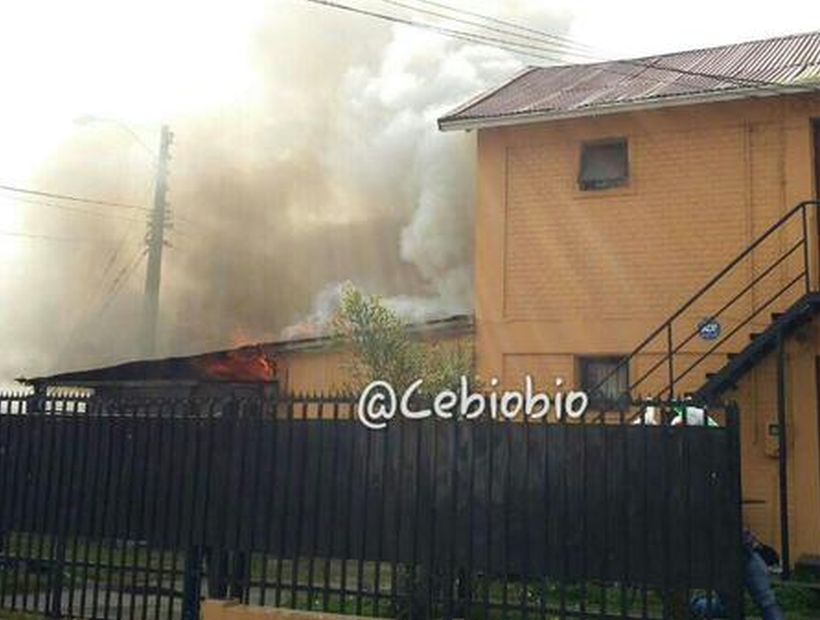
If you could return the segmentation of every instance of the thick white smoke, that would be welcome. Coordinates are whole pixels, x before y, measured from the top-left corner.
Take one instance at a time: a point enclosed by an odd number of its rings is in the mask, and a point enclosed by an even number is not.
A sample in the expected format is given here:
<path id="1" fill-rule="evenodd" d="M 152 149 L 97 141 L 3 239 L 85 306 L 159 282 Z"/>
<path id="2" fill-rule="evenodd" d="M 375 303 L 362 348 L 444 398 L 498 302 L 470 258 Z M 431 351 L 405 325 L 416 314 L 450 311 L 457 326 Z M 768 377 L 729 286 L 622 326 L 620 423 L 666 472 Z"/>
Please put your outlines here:
<path id="1" fill-rule="evenodd" d="M 471 311 L 475 134 L 438 132 L 435 121 L 441 114 L 520 70 L 522 61 L 503 51 L 294 0 L 281 0 L 269 6 L 261 2 L 247 34 L 218 35 L 234 21 L 213 17 L 214 35 L 193 37 L 207 42 L 207 58 L 243 63 L 236 78 L 219 62 L 210 73 L 198 65 L 195 50 L 162 47 L 179 76 L 164 75 L 161 96 L 181 103 L 161 116 L 175 132 L 169 196 L 175 224 L 163 263 L 159 355 L 178 355 L 279 338 L 288 324 L 287 336 L 312 335 L 321 329 L 338 302 L 339 283 L 351 281 L 367 292 L 382 295 L 409 321 Z M 2 294 L 26 304 L 10 303 L 0 334 L 7 345 L 0 369 L 3 379 L 107 364 L 137 357 L 144 265 L 128 273 L 125 266 L 141 252 L 144 223 L 91 217 L 82 229 L 73 213 L 33 206 L 26 211 L 25 228 L 65 236 L 92 236 L 101 244 L 72 246 L 41 242 L 5 266 L 26 275 L 6 282 Z M 151 171 L 137 147 L 130 161 L 120 160 L 129 138 L 109 126 L 76 130 L 31 179 L 32 186 L 150 206 Z M 568 29 L 568 13 L 551 11 L 536 1 L 447 2 L 560 34 Z M 219 96 L 212 102 L 184 95 L 189 77 L 206 73 L 218 81 L 203 90 Z M 165 67 L 161 53 L 141 70 L 146 76 Z M 110 45 L 116 46 L 116 20 L 111 22 Z M 99 113 L 118 117 L 117 109 L 101 109 Z M 117 84 L 127 89 L 129 80 L 117 75 Z"/>
<path id="2" fill-rule="evenodd" d="M 391 204 L 385 206 L 405 215 L 396 232 L 401 259 L 412 265 L 423 281 L 419 290 L 390 295 L 388 291 L 367 291 L 386 294 L 386 301 L 407 320 L 416 321 L 472 311 L 472 251 L 475 186 L 475 146 L 473 134 L 442 134 L 436 127 L 437 118 L 470 97 L 508 78 L 523 67 L 521 61 L 505 51 L 455 41 L 404 27 L 392 27 L 390 39 L 380 51 L 380 61 L 376 66 L 350 67 L 344 86 L 348 104 L 337 117 L 357 138 L 336 145 L 338 161 L 347 163 L 353 183 L 389 182 Z M 564 32 L 569 24 L 565 16 L 540 11 L 533 3 L 500 3 L 484 9 L 497 16 L 520 20 L 523 14 L 530 14 L 536 23 L 553 32 Z M 283 331 L 284 336 L 320 332 L 335 308 L 333 293 L 341 289 L 334 283 L 320 292 L 310 315 Z"/>

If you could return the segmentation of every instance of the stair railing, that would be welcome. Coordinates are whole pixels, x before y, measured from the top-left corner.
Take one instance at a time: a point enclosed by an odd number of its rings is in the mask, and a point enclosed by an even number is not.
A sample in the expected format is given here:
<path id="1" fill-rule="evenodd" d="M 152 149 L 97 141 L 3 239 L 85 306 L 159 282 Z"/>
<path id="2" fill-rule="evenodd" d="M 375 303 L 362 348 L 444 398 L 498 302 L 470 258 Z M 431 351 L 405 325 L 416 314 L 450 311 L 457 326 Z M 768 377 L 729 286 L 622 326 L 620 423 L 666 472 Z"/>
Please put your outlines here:
<path id="1" fill-rule="evenodd" d="M 665 385 L 649 397 L 656 399 L 666 397 L 671 401 L 676 398 L 676 385 L 741 329 L 747 325 L 759 314 L 795 287 L 798 283 L 802 283 L 803 294 L 814 292 L 811 277 L 810 238 L 817 239 L 818 230 L 809 231 L 808 213 L 811 208 L 817 212 L 820 201 L 813 200 L 801 202 L 780 218 L 698 290 L 601 379 L 589 392 L 594 402 L 605 402 L 612 399 L 603 397 L 602 390 L 608 381 L 617 375 L 622 368 L 629 365 L 637 356 L 648 352 L 651 344 L 665 335 L 665 350 L 662 356 L 636 379 L 630 382 L 620 398 L 632 398 L 636 389 L 665 364 L 667 368 Z M 798 240 L 781 253 L 776 259 L 709 315 L 708 320 L 715 321 L 786 261 L 802 251 L 801 270 L 739 322 L 733 329 L 718 338 L 714 344 L 701 354 L 681 372 L 677 372 L 675 366 L 675 356 L 702 331 L 700 326 L 690 332 L 678 343 L 674 344 L 674 324 L 687 310 L 726 280 L 727 276 L 742 262 L 749 257 L 767 240 L 792 222 L 799 217 L 801 229 Z"/>

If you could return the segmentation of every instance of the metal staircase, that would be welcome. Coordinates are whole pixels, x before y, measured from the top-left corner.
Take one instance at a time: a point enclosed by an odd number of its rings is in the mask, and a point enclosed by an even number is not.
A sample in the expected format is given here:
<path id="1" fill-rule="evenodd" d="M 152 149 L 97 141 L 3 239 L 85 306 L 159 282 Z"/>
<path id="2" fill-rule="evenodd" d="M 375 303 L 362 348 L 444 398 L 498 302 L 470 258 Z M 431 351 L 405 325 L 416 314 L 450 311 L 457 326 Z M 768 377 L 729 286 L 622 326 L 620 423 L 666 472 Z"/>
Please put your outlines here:
<path id="1" fill-rule="evenodd" d="M 778 339 L 792 334 L 797 328 L 811 320 L 814 315 L 820 312 L 820 292 L 807 292 L 784 313 L 773 313 L 771 322 L 762 334 L 753 333 L 750 343 L 738 354 L 729 354 L 727 363 L 716 373 L 707 373 L 706 381 L 694 394 L 695 399 L 705 402 L 713 401 L 728 389 L 735 387 L 738 380 L 764 357 L 778 346 Z"/>
<path id="2" fill-rule="evenodd" d="M 781 341 L 820 311 L 820 290 L 816 283 L 818 272 L 815 265 L 820 201 L 805 201 L 797 205 L 767 229 L 675 311 L 593 388 L 591 396 L 605 403 L 606 384 L 625 365 L 636 374 L 621 397 L 633 400 L 645 398 L 674 400 L 689 397 L 704 403 L 713 401 L 730 388 Z"/>

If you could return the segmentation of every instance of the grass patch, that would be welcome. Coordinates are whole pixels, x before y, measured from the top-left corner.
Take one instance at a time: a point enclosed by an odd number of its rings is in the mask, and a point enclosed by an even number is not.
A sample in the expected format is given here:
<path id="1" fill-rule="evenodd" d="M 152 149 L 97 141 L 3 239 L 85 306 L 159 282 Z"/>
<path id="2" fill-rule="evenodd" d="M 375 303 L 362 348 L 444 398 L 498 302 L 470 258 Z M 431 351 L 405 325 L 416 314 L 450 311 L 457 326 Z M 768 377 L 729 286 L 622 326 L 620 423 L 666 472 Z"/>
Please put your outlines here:
<path id="1" fill-rule="evenodd" d="M 28 612 L 23 612 L 0 609 L 0 620 L 42 620 L 44 616 Z"/>
<path id="2" fill-rule="evenodd" d="M 251 583 L 250 602 L 257 603 L 263 586 L 266 592 L 265 604 L 272 606 L 276 592 L 281 607 L 370 616 L 403 618 L 422 615 L 440 617 L 455 608 L 460 616 L 470 620 L 492 620 L 503 615 L 509 620 L 555 617 L 563 609 L 569 612 L 584 611 L 593 618 L 596 614 L 640 616 L 645 612 L 648 618 L 662 618 L 665 603 L 660 592 L 610 583 L 560 584 L 551 580 L 511 579 L 506 581 L 496 574 L 474 576 L 462 586 L 462 603 L 447 601 L 454 589 L 448 592 L 444 572 L 432 575 L 420 568 L 415 572 L 408 566 L 353 560 L 344 561 L 319 558 L 280 559 L 253 552 L 246 557 L 245 579 Z M 119 540 L 94 541 L 74 538 L 64 543 L 45 536 L 15 533 L 8 536 L 4 558 L 0 564 L 0 589 L 7 594 L 44 594 L 59 578 L 64 591 L 86 589 L 133 594 L 146 597 L 180 595 L 185 557 L 181 552 L 147 548 L 146 544 Z M 789 620 L 817 620 L 820 616 L 820 590 L 808 584 L 775 583 L 777 597 Z M 35 614 L 0 610 L 0 620 L 33 620 L 41 617 Z M 745 604 L 748 618 L 758 618 L 755 606 L 747 595 Z M 60 549 L 65 553 L 63 563 L 54 561 Z M 814 578 L 800 575 L 798 581 L 807 582 Z"/>

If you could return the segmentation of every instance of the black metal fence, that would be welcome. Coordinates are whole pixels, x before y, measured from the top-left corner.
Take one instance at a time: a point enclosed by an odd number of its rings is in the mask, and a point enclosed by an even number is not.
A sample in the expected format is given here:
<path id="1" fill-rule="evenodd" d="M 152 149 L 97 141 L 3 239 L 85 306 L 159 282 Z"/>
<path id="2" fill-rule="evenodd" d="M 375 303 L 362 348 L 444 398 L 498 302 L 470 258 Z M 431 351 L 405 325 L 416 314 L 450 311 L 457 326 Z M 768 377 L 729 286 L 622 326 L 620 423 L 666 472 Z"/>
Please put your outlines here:
<path id="1" fill-rule="evenodd" d="M 709 412 L 719 425 L 670 424 L 671 412 L 660 406 L 661 424 L 651 425 L 629 408 L 575 420 L 528 421 L 397 420 L 382 431 L 367 430 L 353 415 L 354 403 L 340 398 L 283 397 L 276 400 L 117 400 L 12 396 L 0 399 L 0 607 L 59 617 L 153 619 L 196 618 L 201 597 L 238 598 L 249 603 L 387 617 L 540 618 L 674 618 L 695 594 L 722 598 L 733 618 L 741 618 L 742 576 L 738 413 L 733 407 Z"/>

